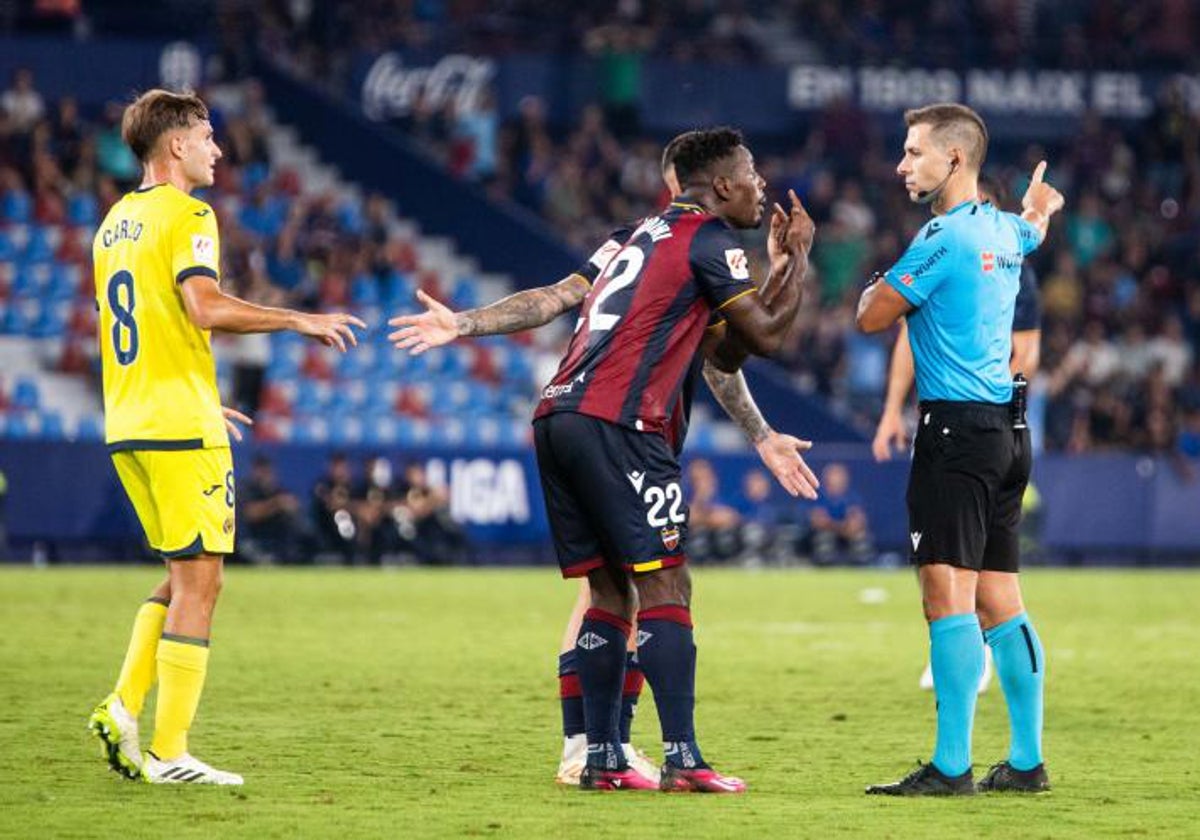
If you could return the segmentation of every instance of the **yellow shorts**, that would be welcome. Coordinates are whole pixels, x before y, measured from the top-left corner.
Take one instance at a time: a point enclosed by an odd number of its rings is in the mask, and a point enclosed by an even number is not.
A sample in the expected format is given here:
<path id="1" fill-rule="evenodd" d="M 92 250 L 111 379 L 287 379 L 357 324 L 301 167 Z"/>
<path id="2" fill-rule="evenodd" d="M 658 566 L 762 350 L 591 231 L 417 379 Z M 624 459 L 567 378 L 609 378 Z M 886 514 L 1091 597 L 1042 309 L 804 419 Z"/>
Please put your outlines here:
<path id="1" fill-rule="evenodd" d="M 184 558 L 201 554 L 229 554 L 233 552 L 235 532 L 233 465 L 230 448 L 219 448 L 175 451 L 137 450 L 113 452 L 111 456 L 118 475 L 142 525 L 151 548 L 167 559 Z"/>

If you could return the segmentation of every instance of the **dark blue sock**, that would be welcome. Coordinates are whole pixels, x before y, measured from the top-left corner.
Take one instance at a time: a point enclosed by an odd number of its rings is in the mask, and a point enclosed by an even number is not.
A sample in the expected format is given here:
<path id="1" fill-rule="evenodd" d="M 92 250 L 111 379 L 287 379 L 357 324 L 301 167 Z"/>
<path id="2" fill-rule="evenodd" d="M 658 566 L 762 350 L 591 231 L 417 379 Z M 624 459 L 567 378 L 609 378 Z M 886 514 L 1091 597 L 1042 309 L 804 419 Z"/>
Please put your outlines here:
<path id="1" fill-rule="evenodd" d="M 636 652 L 628 651 L 626 660 L 619 728 L 619 733 L 622 745 L 631 742 L 631 728 L 645 678 L 639 663 Z"/>
<path id="2" fill-rule="evenodd" d="M 1045 669 L 1044 651 L 1032 623 L 1025 612 L 985 632 L 985 638 L 992 649 L 996 670 L 1005 696 L 1011 727 L 1010 765 L 1018 770 L 1030 770 L 1042 763 L 1043 690 Z"/>
<path id="3" fill-rule="evenodd" d="M 932 762 L 938 770 L 949 776 L 961 775 L 971 768 L 971 740 L 978 685 L 984 669 L 984 642 L 976 613 L 950 615 L 930 623 L 931 659 L 937 702 L 937 740 Z"/>
<path id="4" fill-rule="evenodd" d="M 690 611 L 683 606 L 660 606 L 644 610 L 638 614 L 638 658 L 646 678 L 652 688 L 661 725 L 665 759 L 670 764 L 683 768 L 706 767 L 696 740 L 694 727 L 695 677 L 696 654 Z"/>
<path id="5" fill-rule="evenodd" d="M 585 724 L 588 746 L 588 766 L 598 769 L 621 770 L 627 767 L 619 736 L 619 716 L 626 658 L 626 647 L 631 625 L 614 614 L 593 608 L 585 613 L 576 642 L 576 667 L 582 690 Z"/>
<path id="6" fill-rule="evenodd" d="M 564 737 L 571 737 L 585 733 L 583 698 L 576 666 L 576 658 L 575 649 L 559 655 L 558 672 L 563 731 Z"/>

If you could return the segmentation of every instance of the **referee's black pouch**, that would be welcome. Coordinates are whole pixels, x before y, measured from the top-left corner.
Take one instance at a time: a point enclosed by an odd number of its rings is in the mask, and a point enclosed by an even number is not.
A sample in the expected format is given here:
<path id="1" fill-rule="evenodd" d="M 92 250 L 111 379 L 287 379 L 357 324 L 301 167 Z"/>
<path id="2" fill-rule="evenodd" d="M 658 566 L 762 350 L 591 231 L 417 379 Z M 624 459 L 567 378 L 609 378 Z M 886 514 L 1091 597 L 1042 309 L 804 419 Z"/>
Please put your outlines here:
<path id="1" fill-rule="evenodd" d="M 1010 405 L 1010 414 L 1014 430 L 1027 429 L 1027 419 L 1026 415 L 1027 403 L 1027 393 L 1028 383 L 1026 377 L 1021 373 L 1016 373 L 1013 379 L 1012 399 Z"/>

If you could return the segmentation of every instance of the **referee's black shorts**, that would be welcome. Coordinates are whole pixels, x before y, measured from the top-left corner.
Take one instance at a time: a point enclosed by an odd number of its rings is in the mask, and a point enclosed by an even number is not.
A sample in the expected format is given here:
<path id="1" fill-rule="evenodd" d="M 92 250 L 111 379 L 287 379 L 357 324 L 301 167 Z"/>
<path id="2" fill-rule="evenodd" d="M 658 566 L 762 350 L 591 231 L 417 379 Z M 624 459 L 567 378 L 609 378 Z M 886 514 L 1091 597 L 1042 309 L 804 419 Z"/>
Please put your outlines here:
<path id="1" fill-rule="evenodd" d="M 1014 430 L 1009 406 L 985 403 L 922 401 L 907 494 L 912 562 L 917 565 L 940 563 L 976 570 L 1015 572 L 1019 570 L 1018 530 L 1023 495 L 1031 472 L 1031 450 L 1028 429 Z"/>

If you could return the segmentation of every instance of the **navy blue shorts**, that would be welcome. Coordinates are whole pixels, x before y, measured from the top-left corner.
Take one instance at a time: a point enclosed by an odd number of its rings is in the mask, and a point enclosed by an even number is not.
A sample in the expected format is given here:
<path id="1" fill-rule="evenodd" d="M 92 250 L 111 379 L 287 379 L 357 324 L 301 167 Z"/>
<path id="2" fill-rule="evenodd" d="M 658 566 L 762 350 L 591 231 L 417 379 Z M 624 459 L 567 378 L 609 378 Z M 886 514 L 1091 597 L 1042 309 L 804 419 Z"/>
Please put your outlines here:
<path id="1" fill-rule="evenodd" d="M 639 432 L 579 413 L 558 412 L 534 421 L 534 441 L 549 523 L 563 577 L 580 577 L 601 566 L 644 573 L 685 563 L 688 511 L 683 495 L 679 462 L 661 435 Z"/>

